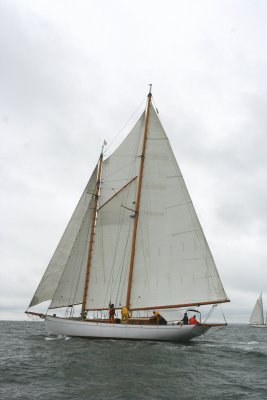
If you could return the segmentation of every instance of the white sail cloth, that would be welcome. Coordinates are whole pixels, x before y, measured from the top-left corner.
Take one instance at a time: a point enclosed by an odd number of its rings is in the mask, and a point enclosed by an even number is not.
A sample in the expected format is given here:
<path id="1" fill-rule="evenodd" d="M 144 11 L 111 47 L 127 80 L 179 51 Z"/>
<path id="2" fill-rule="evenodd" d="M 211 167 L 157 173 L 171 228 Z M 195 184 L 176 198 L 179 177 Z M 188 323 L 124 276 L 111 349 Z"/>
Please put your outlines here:
<path id="1" fill-rule="evenodd" d="M 110 200 L 98 211 L 97 224 L 90 274 L 86 308 L 91 309 L 108 308 L 110 302 L 116 304 L 116 307 L 125 305 L 128 278 L 128 274 L 131 246 L 132 242 L 133 220 L 133 212 L 129 209 L 133 208 L 133 202 L 136 197 L 137 179 L 135 179 Z"/>
<path id="2" fill-rule="evenodd" d="M 87 265 L 91 223 L 95 199 L 91 199 L 84 216 L 70 253 L 66 263 L 50 305 L 49 308 L 54 308 L 72 305 L 82 303 L 84 291 L 86 269 Z"/>
<path id="3" fill-rule="evenodd" d="M 64 302 L 70 297 L 69 289 L 71 282 L 65 287 L 59 286 L 58 291 L 57 288 L 64 271 L 64 278 L 66 283 L 66 278 L 70 269 L 69 259 L 73 258 L 73 254 L 77 252 L 78 242 L 84 241 L 80 231 L 82 226 L 84 227 L 83 220 L 89 218 L 88 210 L 95 188 L 97 176 L 97 169 L 96 167 L 83 193 L 73 214 L 61 239 L 37 289 L 29 306 L 32 307 L 45 301 L 51 300 L 54 296 L 57 289 L 56 297 L 59 301 L 54 300 L 53 305 L 54 306 L 68 305 Z M 71 272 L 69 277 L 79 274 L 79 266 L 75 267 L 78 269 L 76 273 Z M 72 296 L 72 300 L 76 303 L 80 301 L 80 295 L 78 300 L 75 296 Z M 84 237 L 88 237 L 88 232 L 83 227 Z M 88 221 L 88 231 L 90 228 L 90 224 Z"/>
<path id="4" fill-rule="evenodd" d="M 178 166 L 165 133 L 153 107 L 151 107 L 149 118 L 138 225 L 130 303 L 130 308 L 150 308 L 185 304 L 221 302 L 228 300 L 222 285 L 212 256 Z M 103 204 L 110 197 L 105 190 L 108 180 L 112 181 L 117 191 L 138 173 L 144 129 L 144 117 L 143 114 L 136 126 L 121 145 L 109 159 L 104 162 L 101 194 L 103 207 L 98 214 L 86 309 L 106 308 L 111 300 L 117 307 L 125 305 L 130 259 L 129 235 L 132 231 L 131 221 L 125 212 L 122 220 L 121 196 L 125 196 L 126 189 L 108 203 Z M 134 184 L 126 188 L 132 192 L 129 198 L 133 199 Z M 130 202 L 126 202 L 128 208 L 133 208 Z"/>
<path id="5" fill-rule="evenodd" d="M 198 304 L 228 301 L 219 277 L 215 264 L 167 137 L 152 105 L 149 117 L 139 215 L 131 290 L 130 307 L 139 309 L 189 304 Z M 86 309 L 100 309 L 107 308 L 110 301 L 117 307 L 125 305 L 131 252 L 135 203 L 144 133 L 144 113 L 130 133 L 114 153 L 103 162 L 101 186 L 90 271 Z M 52 299 L 50 307 L 59 307 L 81 303 L 85 284 L 84 280 L 88 254 L 91 220 L 91 208 L 92 194 L 95 189 L 97 174 L 95 170 L 32 300 L 30 307 L 46 300 Z"/>
<path id="6" fill-rule="evenodd" d="M 139 175 L 140 158 L 142 151 L 142 136 L 144 129 L 145 114 L 143 113 L 131 131 L 125 139 L 113 153 L 111 156 L 104 160 L 103 164 L 101 182 L 101 193 L 99 201 L 99 206 L 102 206 L 110 198 L 123 187 L 133 178 Z"/>
<path id="7" fill-rule="evenodd" d="M 46 300 L 52 300 L 50 308 L 66 306 L 82 302 L 82 294 L 85 286 L 84 277 L 86 265 L 86 256 L 88 252 L 91 221 L 90 202 L 95 188 L 97 176 L 97 167 L 90 179 L 88 184 L 64 233 L 29 306 L 32 307 Z M 138 174 L 142 144 L 142 135 L 144 127 L 144 112 L 130 133 L 112 155 L 102 163 L 101 194 L 99 201 L 99 207 L 105 203 L 133 179 Z M 129 217 L 129 210 L 122 212 L 121 204 L 117 205 L 117 199 L 121 199 L 129 193 L 130 188 L 136 190 L 136 183 L 133 182 L 128 189 L 127 185 L 125 189 L 119 196 L 106 206 L 106 211 L 99 211 L 98 219 L 101 232 L 96 231 L 96 243 L 94 247 L 90 276 L 93 282 L 98 282 L 97 288 L 104 293 L 107 288 L 107 280 L 109 281 L 109 274 L 113 274 L 108 290 L 114 293 L 113 280 L 114 272 L 118 267 L 116 263 L 118 259 L 118 255 L 121 250 L 117 250 L 117 246 L 114 240 L 120 230 L 124 231 L 128 229 L 126 226 L 122 229 L 126 222 L 121 219 L 113 223 L 113 230 L 109 230 L 113 240 L 106 240 L 106 234 L 105 223 L 111 224 L 108 216 L 109 210 L 116 211 L 114 215 L 126 215 L 127 224 L 132 226 L 132 221 Z M 93 306 L 100 308 L 106 307 L 105 295 L 99 295 L 98 300 L 95 296 L 96 292 L 89 281 L 89 287 L 87 304 L 89 308 Z M 130 208 L 134 208 L 133 202 L 136 196 L 134 192 L 131 196 Z M 104 247 L 99 242 L 103 243 L 103 231 L 105 239 L 109 245 Z M 125 288 L 126 284 L 127 266 L 123 273 Z M 109 262 L 108 267 L 103 263 L 103 259 Z M 94 267 L 100 263 L 98 272 Z M 99 280 L 99 276 L 103 277 L 103 281 Z M 122 292 L 122 284 L 119 288 Z M 113 241 L 113 248 L 110 244 Z M 100 255 L 99 261 L 97 254 Z M 85 227 L 87 222 L 87 230 Z"/>
<path id="8" fill-rule="evenodd" d="M 149 117 L 147 141 L 145 155 L 140 207 L 139 216 L 130 308 L 163 307 L 161 306 L 228 301 L 222 285 L 215 264 L 198 219 L 181 173 L 174 156 L 167 137 L 153 107 L 152 106 Z"/>
<path id="9" fill-rule="evenodd" d="M 261 294 L 258 300 L 257 300 L 251 315 L 249 322 L 251 324 L 258 324 L 262 325 L 264 324 L 263 305 L 262 298 L 262 294 Z"/>
<path id="10" fill-rule="evenodd" d="M 101 189 L 97 219 L 93 252 L 90 270 L 88 293 L 86 309 L 95 309 L 108 308 L 109 302 L 115 303 L 117 307 L 126 305 L 125 303 L 128 281 L 128 275 L 130 259 L 130 252 L 132 241 L 133 217 L 135 206 L 137 183 L 137 176 L 139 173 L 142 150 L 145 114 L 143 113 L 129 134 L 112 155 L 103 162 L 101 182 Z"/>

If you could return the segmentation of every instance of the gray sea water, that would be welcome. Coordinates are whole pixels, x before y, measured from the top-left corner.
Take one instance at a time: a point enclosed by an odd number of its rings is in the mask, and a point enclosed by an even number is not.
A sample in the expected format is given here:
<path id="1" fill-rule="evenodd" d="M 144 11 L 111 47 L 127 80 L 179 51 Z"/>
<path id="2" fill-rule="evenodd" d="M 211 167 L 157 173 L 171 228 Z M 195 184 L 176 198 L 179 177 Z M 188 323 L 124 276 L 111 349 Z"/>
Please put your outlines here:
<path id="1" fill-rule="evenodd" d="M 0 399 L 47 400 L 124 399 L 217 399 L 267 399 L 267 329 L 257 329 L 239 325 L 231 325 L 223 330 L 186 344 L 172 343 L 102 340 L 90 340 L 74 338 L 62 338 L 50 340 L 46 337 L 44 322 L 12 322 L 0 321 Z"/>

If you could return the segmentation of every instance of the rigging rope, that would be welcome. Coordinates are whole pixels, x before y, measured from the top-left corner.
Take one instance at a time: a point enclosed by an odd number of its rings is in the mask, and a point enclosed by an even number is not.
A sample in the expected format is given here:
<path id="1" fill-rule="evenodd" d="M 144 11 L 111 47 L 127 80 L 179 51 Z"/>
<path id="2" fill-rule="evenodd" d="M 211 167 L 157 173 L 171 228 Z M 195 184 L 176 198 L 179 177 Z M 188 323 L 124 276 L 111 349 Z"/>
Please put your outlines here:
<path id="1" fill-rule="evenodd" d="M 119 136 L 122 132 L 129 122 L 137 112 L 137 111 L 146 100 L 146 97 L 142 99 L 142 100 L 134 111 L 126 122 L 120 130 L 115 136 L 112 140 L 108 145 L 106 148 L 106 150 L 111 147 L 111 146 L 114 142 Z M 106 155 L 106 153 L 103 154 Z"/>

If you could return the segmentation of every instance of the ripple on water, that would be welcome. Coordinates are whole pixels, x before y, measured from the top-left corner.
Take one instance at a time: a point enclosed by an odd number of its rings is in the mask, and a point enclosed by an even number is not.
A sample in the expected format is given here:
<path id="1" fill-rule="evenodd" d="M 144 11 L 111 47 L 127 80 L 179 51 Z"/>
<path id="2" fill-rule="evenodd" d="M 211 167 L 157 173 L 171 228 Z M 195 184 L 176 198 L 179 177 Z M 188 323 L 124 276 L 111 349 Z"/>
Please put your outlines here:
<path id="1" fill-rule="evenodd" d="M 65 337 L 47 337 L 43 323 L 23 322 L 8 322 L 0 321 L 0 399 L 46 400 L 125 399 L 169 399 L 203 399 L 207 400 L 234 399 L 264 399 L 266 392 L 266 376 L 265 372 L 267 360 L 266 349 L 266 335 L 248 329 L 232 326 L 209 337 L 186 344 L 172 343 L 104 340 L 99 341 Z"/>

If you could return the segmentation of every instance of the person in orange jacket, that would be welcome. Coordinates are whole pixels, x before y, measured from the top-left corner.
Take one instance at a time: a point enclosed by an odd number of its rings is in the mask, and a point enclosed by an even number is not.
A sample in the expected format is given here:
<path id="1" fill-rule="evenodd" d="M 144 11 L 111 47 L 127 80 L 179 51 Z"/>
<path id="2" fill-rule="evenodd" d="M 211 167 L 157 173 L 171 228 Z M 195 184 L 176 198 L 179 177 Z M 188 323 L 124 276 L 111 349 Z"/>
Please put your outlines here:
<path id="1" fill-rule="evenodd" d="M 194 317 L 189 318 L 188 323 L 190 325 L 195 325 L 199 323 L 200 322 L 196 319 L 196 315 L 192 316 Z"/>

